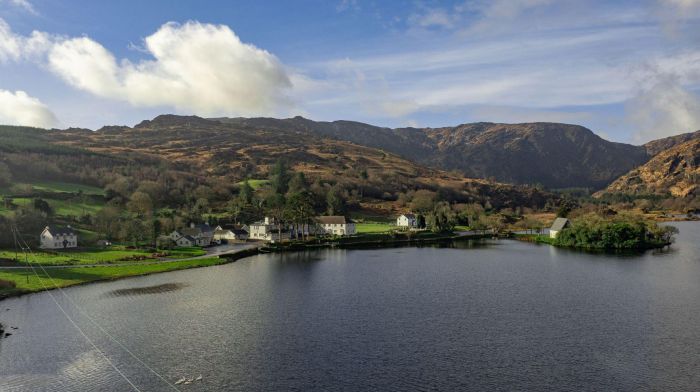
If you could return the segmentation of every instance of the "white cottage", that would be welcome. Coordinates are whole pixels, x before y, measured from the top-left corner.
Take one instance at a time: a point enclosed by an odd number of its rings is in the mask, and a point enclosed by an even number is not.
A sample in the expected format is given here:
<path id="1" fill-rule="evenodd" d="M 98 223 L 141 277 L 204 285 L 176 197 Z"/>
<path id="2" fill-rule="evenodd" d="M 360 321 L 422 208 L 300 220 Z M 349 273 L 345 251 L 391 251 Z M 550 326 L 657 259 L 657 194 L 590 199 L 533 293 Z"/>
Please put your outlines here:
<path id="1" fill-rule="evenodd" d="M 408 214 L 403 214 L 398 217 L 396 221 L 396 225 L 399 227 L 403 227 L 408 228 L 410 229 L 415 228 L 418 226 L 418 221 L 416 215 L 410 213 Z"/>
<path id="2" fill-rule="evenodd" d="M 343 236 L 356 234 L 356 230 L 355 223 L 347 219 L 343 216 L 318 216 L 316 220 L 320 229 L 322 233 L 326 234 Z"/>
<path id="3" fill-rule="evenodd" d="M 62 227 L 58 227 L 46 226 L 40 235 L 40 248 L 45 249 L 57 249 L 76 248 L 78 239 L 77 234 L 70 226 Z"/>
<path id="4" fill-rule="evenodd" d="M 566 229 L 564 228 L 570 227 L 570 223 L 569 219 L 558 217 L 560 218 L 556 218 L 549 231 L 549 234 L 550 238 L 556 238 L 561 230 Z"/>
<path id="5" fill-rule="evenodd" d="M 254 239 L 268 241 L 279 241 L 292 238 L 289 230 L 283 227 L 281 229 L 281 236 L 280 233 L 280 225 L 276 223 L 271 217 L 265 217 L 263 221 L 253 223 L 248 226 L 248 234 L 250 239 Z"/>
<path id="6" fill-rule="evenodd" d="M 213 241 L 219 243 L 233 241 L 244 241 L 248 239 L 248 232 L 242 228 L 234 226 L 228 227 L 217 226 L 214 230 Z"/>

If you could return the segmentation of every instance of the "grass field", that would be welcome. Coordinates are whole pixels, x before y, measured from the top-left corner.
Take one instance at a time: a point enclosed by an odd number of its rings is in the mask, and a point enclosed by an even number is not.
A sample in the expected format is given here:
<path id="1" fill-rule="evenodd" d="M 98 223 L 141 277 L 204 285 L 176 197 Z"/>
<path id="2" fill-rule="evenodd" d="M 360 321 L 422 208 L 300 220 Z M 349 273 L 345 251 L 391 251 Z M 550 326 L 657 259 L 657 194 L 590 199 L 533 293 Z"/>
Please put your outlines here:
<path id="1" fill-rule="evenodd" d="M 251 187 L 255 190 L 270 183 L 270 181 L 266 179 L 249 179 L 248 182 Z M 245 181 L 242 181 L 237 184 L 239 185 L 243 185 Z"/>
<path id="2" fill-rule="evenodd" d="M 70 193 L 77 193 L 81 190 L 83 194 L 90 195 L 103 195 L 104 193 L 103 189 L 97 187 L 86 185 L 61 182 L 37 182 L 31 184 L 34 189 L 41 191 L 47 192 Z"/>
<path id="3" fill-rule="evenodd" d="M 200 248 L 194 247 L 180 247 L 182 248 L 177 248 L 165 251 L 168 253 L 167 258 L 177 259 L 181 258 L 185 258 L 201 256 L 205 255 L 206 251 Z"/>
<path id="4" fill-rule="evenodd" d="M 35 292 L 45 290 L 45 287 L 51 288 L 56 287 L 65 287 L 78 284 L 102 280 L 109 280 L 126 277 L 198 267 L 210 266 L 224 263 L 226 259 L 212 258 L 207 258 L 195 260 L 145 265 L 83 267 L 48 269 L 44 270 L 34 269 L 39 274 L 38 278 L 32 269 L 14 270 L 4 270 L 0 268 L 0 280 L 15 282 L 16 288 L 0 287 L 0 297 L 14 294 Z"/>
<path id="5" fill-rule="evenodd" d="M 57 216 L 81 216 L 86 213 L 95 214 L 103 208 L 102 204 L 89 201 L 84 203 L 80 201 L 58 200 L 46 198 L 46 200 Z M 14 198 L 12 202 L 16 205 L 21 206 L 27 205 L 32 203 L 32 198 Z M 11 211 L 0 204 L 0 214 L 6 214 Z"/>
<path id="6" fill-rule="evenodd" d="M 357 233 L 361 234 L 368 233 L 381 233 L 390 231 L 396 227 L 388 223 L 370 222 L 365 223 L 355 223 Z"/>
<path id="7" fill-rule="evenodd" d="M 116 246 L 105 249 L 97 249 L 73 251 L 60 251 L 56 252 L 48 251 L 34 251 L 29 257 L 29 262 L 34 263 L 39 263 L 45 265 L 76 265 L 99 264 L 107 264 L 116 262 L 139 261 L 146 259 L 156 258 L 154 253 L 149 251 L 137 249 L 127 249 L 121 246 Z M 167 258 L 176 259 L 193 257 L 205 255 L 207 253 L 200 248 L 175 248 L 177 249 L 158 251 L 159 254 L 167 253 Z M 0 250 L 0 258 L 14 260 L 15 256 L 15 250 Z M 21 262 L 24 262 L 24 257 L 20 251 L 19 256 Z"/>

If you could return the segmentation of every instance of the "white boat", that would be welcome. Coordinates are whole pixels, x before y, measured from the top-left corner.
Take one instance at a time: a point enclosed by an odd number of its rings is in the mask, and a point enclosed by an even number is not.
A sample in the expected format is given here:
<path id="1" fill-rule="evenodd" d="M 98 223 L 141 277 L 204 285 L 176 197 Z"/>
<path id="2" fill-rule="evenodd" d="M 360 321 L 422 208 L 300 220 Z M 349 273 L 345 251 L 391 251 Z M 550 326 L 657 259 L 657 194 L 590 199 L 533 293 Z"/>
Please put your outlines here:
<path id="1" fill-rule="evenodd" d="M 202 381 L 203 377 L 204 376 L 200 375 L 194 380 L 197 381 Z"/>
<path id="2" fill-rule="evenodd" d="M 186 377 L 185 379 L 184 377 L 180 379 L 175 382 L 175 385 L 178 385 L 184 383 L 186 381 Z"/>

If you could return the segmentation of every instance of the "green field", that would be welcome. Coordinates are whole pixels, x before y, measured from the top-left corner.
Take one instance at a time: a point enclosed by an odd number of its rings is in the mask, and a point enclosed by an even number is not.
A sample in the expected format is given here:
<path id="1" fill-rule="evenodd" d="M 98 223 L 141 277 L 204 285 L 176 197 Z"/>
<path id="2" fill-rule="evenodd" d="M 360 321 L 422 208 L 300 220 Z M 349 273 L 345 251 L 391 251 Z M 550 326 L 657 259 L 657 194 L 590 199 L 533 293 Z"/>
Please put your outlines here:
<path id="1" fill-rule="evenodd" d="M 86 213 L 94 215 L 103 208 L 102 204 L 91 201 L 84 202 L 78 201 L 47 199 L 46 200 L 49 204 L 57 216 L 81 216 Z M 32 203 L 32 198 L 14 198 L 12 202 L 16 205 L 21 206 L 27 205 Z M 0 206 L 0 214 L 6 214 L 10 212 L 10 210 L 1 205 Z"/>
<path id="2" fill-rule="evenodd" d="M 148 259 L 152 259 L 165 253 L 167 258 L 176 259 L 193 257 L 205 255 L 207 253 L 200 248 L 178 248 L 171 250 L 166 250 L 158 251 L 156 255 L 153 252 L 139 249 L 127 249 L 121 246 L 115 246 L 105 249 L 97 249 L 70 251 L 35 251 L 28 256 L 31 263 L 39 263 L 45 265 L 72 265 L 105 264 L 120 262 L 127 262 L 131 261 L 136 262 Z M 15 260 L 15 250 L 0 250 L 0 258 L 4 259 Z M 24 257 L 20 251 L 19 256 L 21 262 L 24 262 Z"/>
<path id="3" fill-rule="evenodd" d="M 81 190 L 83 194 L 90 195 L 104 195 L 104 192 L 102 188 L 86 185 L 61 182 L 37 182 L 31 184 L 33 188 L 37 190 L 46 192 L 69 193 L 77 193 Z"/>
<path id="4" fill-rule="evenodd" d="M 266 179 L 249 179 L 248 182 L 251 187 L 255 190 L 256 190 L 263 186 L 267 185 L 271 182 L 270 181 Z M 242 186 L 245 182 L 246 181 L 242 181 L 237 184 L 237 185 Z"/>
<path id="5" fill-rule="evenodd" d="M 379 233 L 388 232 L 396 228 L 396 227 L 388 223 L 370 222 L 365 223 L 355 223 L 357 233 L 361 234 L 366 233 Z"/>
<path id="6" fill-rule="evenodd" d="M 110 280 L 119 278 L 198 267 L 210 266 L 225 263 L 226 259 L 212 258 L 194 260 L 143 265 L 83 267 L 46 269 L 47 270 L 33 269 L 39 274 L 38 278 L 32 269 L 12 270 L 0 269 L 0 281 L 10 281 L 16 284 L 15 288 L 4 288 L 0 284 L 0 297 L 8 295 L 46 290 L 44 288 L 65 287 L 82 283 L 104 280 Z"/>
<path id="7" fill-rule="evenodd" d="M 94 186 L 64 182 L 48 181 L 39 181 L 35 182 L 26 182 L 14 184 L 18 187 L 26 187 L 31 186 L 36 192 L 57 193 L 76 193 L 81 192 L 86 195 L 104 195 L 103 189 Z M 0 188 L 0 195 L 10 195 L 13 193 L 10 187 Z"/>
<path id="8" fill-rule="evenodd" d="M 195 247 L 182 247 L 164 251 L 168 253 L 167 258 L 176 259 L 194 257 L 206 255 L 206 251 L 201 248 Z"/>

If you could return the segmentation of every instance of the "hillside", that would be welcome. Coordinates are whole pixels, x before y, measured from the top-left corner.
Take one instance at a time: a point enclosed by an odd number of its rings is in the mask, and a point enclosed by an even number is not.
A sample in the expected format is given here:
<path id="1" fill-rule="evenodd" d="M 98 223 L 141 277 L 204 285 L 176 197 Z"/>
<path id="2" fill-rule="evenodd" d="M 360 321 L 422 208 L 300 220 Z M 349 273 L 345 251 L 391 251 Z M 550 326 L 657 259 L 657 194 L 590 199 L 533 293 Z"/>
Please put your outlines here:
<path id="1" fill-rule="evenodd" d="M 676 197 L 690 197 L 700 195 L 697 188 L 700 184 L 700 138 L 697 137 L 673 146 L 658 153 L 648 162 L 624 175 L 607 187 L 605 191 L 599 194 L 612 193 L 643 195 L 670 195 Z M 673 142 L 665 139 L 662 143 L 652 143 L 652 149 L 658 148 L 665 143 Z"/>
<path id="2" fill-rule="evenodd" d="M 643 146 L 647 151 L 650 156 L 654 156 L 663 151 L 671 148 L 679 144 L 681 144 L 693 139 L 700 138 L 700 131 L 695 131 L 697 132 L 686 133 L 678 135 L 655 140 L 649 142 L 643 145 Z"/>
<path id="3" fill-rule="evenodd" d="M 351 142 L 391 152 L 409 160 L 435 168 L 458 171 L 469 178 L 490 178 L 501 182 L 521 184 L 540 184 L 552 188 L 581 187 L 602 188 L 624 173 L 647 161 L 648 156 L 644 147 L 606 141 L 584 127 L 573 125 L 553 123 L 502 124 L 488 123 L 463 124 L 455 127 L 433 128 L 382 128 L 351 121 L 317 122 L 299 117 L 287 119 L 255 118 L 221 118 L 216 120 L 225 123 L 273 130 L 313 134 Z"/>
<path id="4" fill-rule="evenodd" d="M 264 178 L 273 164 L 280 159 L 287 161 L 293 170 L 304 172 L 311 181 L 318 179 L 326 182 L 348 184 L 347 188 L 360 190 L 362 198 L 383 202 L 396 200 L 399 193 L 419 189 L 441 191 L 457 202 L 486 201 L 497 207 L 542 206 L 549 196 L 530 187 L 519 187 L 466 178 L 417 164 L 391 153 L 371 147 L 331 138 L 300 128 L 277 128 L 256 123 L 229 123 L 185 116 L 163 115 L 131 127 L 104 127 L 94 132 L 72 129 L 50 133 L 54 144 L 70 148 L 80 147 L 93 153 L 122 157 L 137 157 L 151 160 L 156 166 L 165 165 L 174 170 L 194 176 L 193 181 L 214 187 L 226 184 L 235 184 L 246 178 Z"/>

